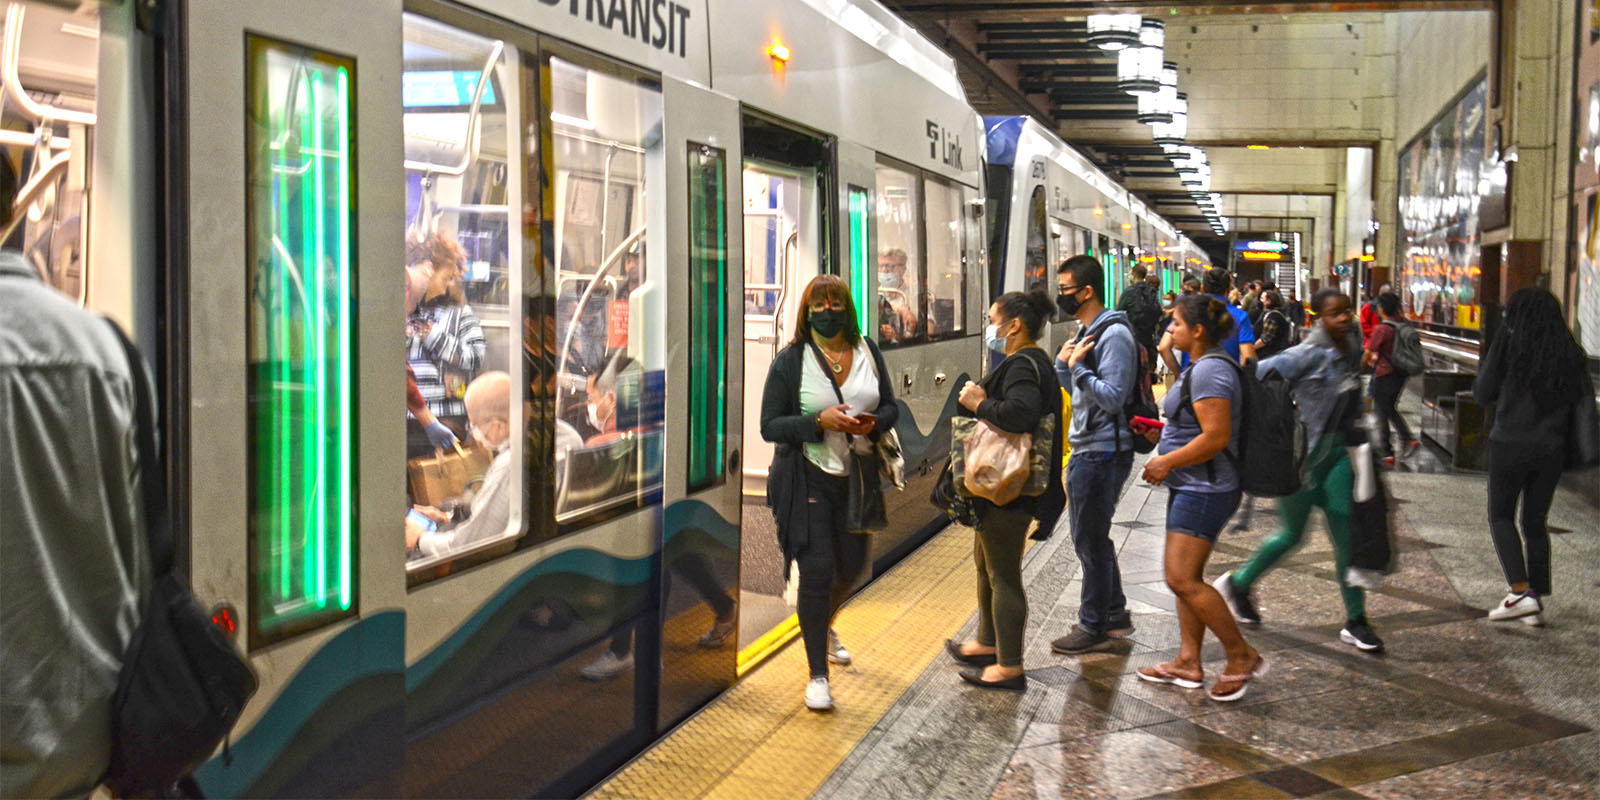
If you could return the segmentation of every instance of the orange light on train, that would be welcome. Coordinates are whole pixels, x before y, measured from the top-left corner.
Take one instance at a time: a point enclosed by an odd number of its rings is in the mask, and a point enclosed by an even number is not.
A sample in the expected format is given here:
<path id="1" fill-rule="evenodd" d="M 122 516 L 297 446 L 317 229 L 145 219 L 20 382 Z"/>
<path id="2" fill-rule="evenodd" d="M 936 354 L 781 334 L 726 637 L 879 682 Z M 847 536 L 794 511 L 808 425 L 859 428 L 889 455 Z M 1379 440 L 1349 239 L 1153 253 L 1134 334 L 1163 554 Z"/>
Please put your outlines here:
<path id="1" fill-rule="evenodd" d="M 774 42 L 766 49 L 766 53 L 773 59 L 779 62 L 785 63 L 791 58 L 791 50 L 782 44 Z"/>
<path id="2" fill-rule="evenodd" d="M 1131 230 L 1132 226 L 1131 223 L 1124 223 L 1121 227 L 1125 230 Z"/>

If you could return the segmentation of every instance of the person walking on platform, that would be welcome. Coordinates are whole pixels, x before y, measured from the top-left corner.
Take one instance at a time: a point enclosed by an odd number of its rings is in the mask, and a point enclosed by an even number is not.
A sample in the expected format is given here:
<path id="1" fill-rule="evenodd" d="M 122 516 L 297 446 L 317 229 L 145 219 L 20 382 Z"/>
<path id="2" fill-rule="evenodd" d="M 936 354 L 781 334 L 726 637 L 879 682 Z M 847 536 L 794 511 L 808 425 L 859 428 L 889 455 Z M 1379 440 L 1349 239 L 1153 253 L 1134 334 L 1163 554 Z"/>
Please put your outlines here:
<path id="1" fill-rule="evenodd" d="M 1133 465 L 1133 440 L 1124 409 L 1139 378 L 1139 348 L 1129 315 L 1106 309 L 1103 302 L 1103 269 L 1092 256 L 1074 256 L 1059 267 L 1057 304 L 1063 313 L 1076 318 L 1080 324 L 1078 335 L 1063 346 L 1054 365 L 1058 384 L 1070 386 L 1072 415 L 1068 440 L 1072 450 L 1066 477 L 1070 530 L 1082 569 L 1078 621 L 1066 635 L 1051 642 L 1054 653 L 1075 654 L 1110 649 L 1112 636 L 1121 637 L 1133 632 L 1110 532 L 1113 513 Z M 1160 320 L 1159 305 L 1154 309 L 1155 319 Z M 1142 280 L 1141 267 L 1134 270 Z"/>
<path id="2" fill-rule="evenodd" d="M 1265 542 L 1241 570 L 1225 573 L 1214 583 L 1241 622 L 1258 625 L 1261 620 L 1251 593 L 1252 586 L 1303 540 L 1312 507 L 1323 508 L 1335 555 L 1335 567 L 1346 612 L 1346 623 L 1340 634 L 1341 640 L 1369 653 L 1381 650 L 1384 645 L 1365 618 L 1365 591 L 1345 581 L 1351 559 L 1350 522 L 1354 506 L 1352 465 L 1346 448 L 1359 445 L 1367 439 L 1360 427 L 1361 409 L 1358 373 L 1362 349 L 1355 335 L 1351 300 L 1336 288 L 1325 288 L 1314 294 L 1313 303 L 1320 322 L 1305 342 L 1261 362 L 1256 371 L 1262 377 L 1275 373 L 1289 381 L 1311 445 L 1302 473 L 1304 482 L 1298 492 L 1279 501 L 1282 530 Z"/>
<path id="3" fill-rule="evenodd" d="M 768 481 L 768 503 L 773 507 L 786 576 L 791 562 L 799 563 L 797 614 L 810 672 L 804 699 L 808 708 L 821 712 L 833 708 L 828 662 L 847 664 L 852 660 L 831 627 L 833 618 L 866 569 L 870 541 L 863 531 L 847 531 L 849 452 L 869 453 L 879 432 L 894 428 L 898 415 L 887 368 L 876 345 L 858 330 L 856 311 L 847 286 L 838 276 L 822 275 L 812 279 L 802 294 L 794 338 L 774 359 L 765 380 L 760 418 L 762 438 L 778 445 Z"/>
<path id="4" fill-rule="evenodd" d="M 1552 594 L 1550 548 L 1546 521 L 1564 464 L 1564 447 L 1578 433 L 1570 428 L 1574 403 L 1594 403 L 1594 385 L 1587 375 L 1585 354 L 1566 327 L 1558 300 L 1546 290 L 1530 287 L 1513 293 L 1473 386 L 1475 399 L 1482 405 L 1494 404 L 1494 421 L 1489 435 L 1488 516 L 1492 540 L 1510 589 L 1507 597 L 1487 614 L 1491 621 L 1520 619 L 1529 624 L 1542 624 L 1543 599 Z M 1519 497 L 1522 505 L 1520 536 L 1515 520 Z"/>
<path id="5" fill-rule="evenodd" d="M 1164 321 L 1159 289 L 1146 280 L 1148 273 L 1144 265 L 1134 264 L 1130 271 L 1132 283 L 1117 301 L 1115 311 L 1123 313 L 1134 339 L 1148 354 L 1149 367 L 1153 369 L 1157 361 L 1156 350 L 1157 338 Z M 1104 305 L 1104 291 L 1097 291 L 1094 298 L 1097 305 Z M 1064 270 L 1073 259 L 1068 259 L 1059 269 Z M 1102 276 L 1097 282 L 1103 286 L 1104 281 Z M 1094 258 L 1083 256 L 1090 260 Z"/>
<path id="6" fill-rule="evenodd" d="M 1066 501 L 1059 468 L 1050 468 L 1045 492 L 1037 497 L 1021 496 L 1002 506 L 972 497 L 979 522 L 975 534 L 974 558 L 977 571 L 978 627 L 976 639 L 961 643 L 946 641 L 946 649 L 954 659 L 971 667 L 960 672 L 963 681 L 982 687 L 1023 691 L 1026 687 L 1022 659 L 1027 607 L 1020 564 L 1031 521 L 1037 521 L 1036 539 L 1049 538 Z M 1047 353 L 1035 342 L 1057 306 L 1042 291 L 1010 292 L 999 297 L 988 310 L 987 348 L 1006 357 L 978 383 L 968 382 L 958 396 L 962 416 L 975 417 L 1008 433 L 1033 433 L 1045 416 L 1057 416 L 1050 464 L 1061 464 L 1062 438 L 1060 388 Z"/>
<path id="7" fill-rule="evenodd" d="M 1397 406 L 1410 374 L 1396 365 L 1395 352 L 1401 327 L 1408 324 L 1402 315 L 1399 297 L 1391 292 L 1379 296 L 1377 301 L 1383 321 L 1374 328 L 1365 345 L 1364 364 L 1373 367 L 1371 392 L 1379 413 L 1381 435 L 1379 439 L 1379 451 L 1386 463 L 1392 463 L 1397 459 L 1390 440 L 1391 423 L 1405 445 L 1399 456 L 1401 460 L 1407 459 L 1421 446 Z"/>
<path id="8" fill-rule="evenodd" d="M 1199 689 L 1203 684 L 1201 645 L 1207 628 L 1216 635 L 1227 653 L 1227 666 L 1209 693 L 1214 700 L 1226 702 L 1243 698 L 1250 681 L 1267 673 L 1267 660 L 1245 641 L 1224 599 L 1203 578 L 1204 567 L 1220 533 L 1242 498 L 1237 471 L 1225 451 L 1237 451 L 1242 411 L 1242 387 L 1237 369 L 1219 345 L 1232 333 L 1233 319 L 1224 302 L 1201 294 L 1180 299 L 1171 332 L 1176 344 L 1194 359 L 1164 400 L 1165 425 L 1160 431 L 1136 422 L 1133 431 L 1159 443 L 1158 454 L 1147 462 L 1142 476 L 1148 482 L 1169 487 L 1163 564 L 1166 581 L 1176 598 L 1181 637 L 1179 656 L 1172 661 L 1139 669 L 1141 680 Z"/>

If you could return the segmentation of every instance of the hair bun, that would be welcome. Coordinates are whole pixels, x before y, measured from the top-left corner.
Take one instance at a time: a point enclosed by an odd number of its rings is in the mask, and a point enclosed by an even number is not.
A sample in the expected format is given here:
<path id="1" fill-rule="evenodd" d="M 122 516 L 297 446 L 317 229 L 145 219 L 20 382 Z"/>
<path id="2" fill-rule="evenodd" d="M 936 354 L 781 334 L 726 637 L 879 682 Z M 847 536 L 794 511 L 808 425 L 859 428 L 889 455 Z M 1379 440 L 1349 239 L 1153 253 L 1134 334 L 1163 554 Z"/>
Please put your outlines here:
<path id="1" fill-rule="evenodd" d="M 1037 312 L 1047 318 L 1052 317 L 1056 309 L 1056 301 L 1041 289 L 1033 289 L 1027 292 L 1025 296 L 1030 306 Z"/>

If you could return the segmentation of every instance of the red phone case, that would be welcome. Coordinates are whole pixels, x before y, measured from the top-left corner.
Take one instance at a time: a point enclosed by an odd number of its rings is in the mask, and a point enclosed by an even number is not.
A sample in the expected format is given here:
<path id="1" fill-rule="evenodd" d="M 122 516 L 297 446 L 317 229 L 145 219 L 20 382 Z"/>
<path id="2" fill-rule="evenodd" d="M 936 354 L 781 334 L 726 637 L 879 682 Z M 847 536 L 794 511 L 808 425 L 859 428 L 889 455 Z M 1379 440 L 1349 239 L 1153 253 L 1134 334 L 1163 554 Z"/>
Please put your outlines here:
<path id="1" fill-rule="evenodd" d="M 1160 429 L 1164 428 L 1165 423 L 1160 421 L 1140 416 L 1135 416 L 1130 419 L 1130 423 L 1139 423 L 1154 429 Z"/>

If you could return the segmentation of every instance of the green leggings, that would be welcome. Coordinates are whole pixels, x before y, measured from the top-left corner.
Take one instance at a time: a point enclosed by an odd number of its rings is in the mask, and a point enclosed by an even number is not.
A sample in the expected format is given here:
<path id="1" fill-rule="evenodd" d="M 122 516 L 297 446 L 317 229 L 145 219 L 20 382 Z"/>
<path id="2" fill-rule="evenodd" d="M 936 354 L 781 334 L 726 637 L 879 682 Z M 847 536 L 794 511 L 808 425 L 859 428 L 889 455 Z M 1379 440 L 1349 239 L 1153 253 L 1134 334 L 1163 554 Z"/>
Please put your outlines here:
<path id="1" fill-rule="evenodd" d="M 1328 435 L 1320 439 L 1308 459 L 1310 463 L 1307 485 L 1295 494 L 1278 501 L 1284 527 L 1261 546 L 1246 566 L 1234 572 L 1232 580 L 1236 587 L 1246 590 L 1302 541 L 1312 506 L 1323 508 L 1335 556 L 1335 567 L 1348 621 L 1364 619 L 1364 590 L 1345 583 L 1345 573 L 1350 564 L 1350 523 L 1353 506 L 1353 468 L 1339 435 Z"/>
<path id="2" fill-rule="evenodd" d="M 1021 562 L 1032 517 L 1029 513 L 1008 507 L 990 507 L 984 514 L 975 532 L 974 558 L 977 571 L 977 588 L 979 625 L 976 639 L 980 645 L 997 647 L 997 663 L 1003 667 L 1022 667 L 1023 639 L 1028 609 L 1022 578 Z"/>

